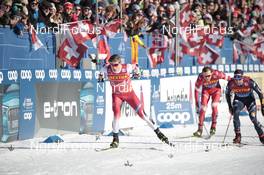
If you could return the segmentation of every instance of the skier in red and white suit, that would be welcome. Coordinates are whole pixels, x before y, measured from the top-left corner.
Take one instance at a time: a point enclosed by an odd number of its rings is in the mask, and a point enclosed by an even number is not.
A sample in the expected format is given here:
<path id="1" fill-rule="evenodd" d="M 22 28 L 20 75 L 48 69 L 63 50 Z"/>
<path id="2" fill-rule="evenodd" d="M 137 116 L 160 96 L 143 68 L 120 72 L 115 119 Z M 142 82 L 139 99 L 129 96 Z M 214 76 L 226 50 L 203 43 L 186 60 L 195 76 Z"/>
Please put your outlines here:
<path id="1" fill-rule="evenodd" d="M 202 136 L 204 119 L 205 119 L 205 115 L 209 99 L 212 98 L 212 122 L 210 131 L 210 135 L 214 135 L 216 131 L 216 127 L 218 111 L 218 105 L 220 100 L 221 94 L 221 87 L 219 81 L 221 79 L 227 80 L 231 78 L 230 77 L 225 75 L 223 72 L 216 70 L 211 69 L 213 68 L 208 67 L 204 67 L 202 71 L 199 75 L 196 81 L 195 86 L 195 97 L 196 111 L 199 115 L 199 119 L 198 130 L 192 134 L 195 136 L 200 137 Z M 199 106 L 199 93 L 200 87 L 202 87 L 201 96 L 201 101 Z"/>
<path id="2" fill-rule="evenodd" d="M 122 103 L 125 101 L 131 106 L 142 119 L 146 121 L 146 122 L 155 132 L 160 140 L 168 144 L 168 138 L 161 133 L 159 129 L 153 121 L 146 115 L 144 111 L 144 107 L 141 103 L 139 99 L 136 95 L 132 87 L 130 76 L 132 72 L 134 77 L 139 78 L 140 74 L 138 66 L 134 64 L 121 64 L 121 56 L 114 54 L 109 59 L 109 64 L 107 64 L 103 67 L 99 76 L 99 81 L 103 81 L 104 73 L 107 77 L 112 87 L 112 106 L 114 117 L 112 124 L 113 130 L 113 142 L 109 145 L 114 148 L 118 147 L 119 143 L 118 132 L 119 134 L 119 120 L 121 116 L 120 112 Z"/>

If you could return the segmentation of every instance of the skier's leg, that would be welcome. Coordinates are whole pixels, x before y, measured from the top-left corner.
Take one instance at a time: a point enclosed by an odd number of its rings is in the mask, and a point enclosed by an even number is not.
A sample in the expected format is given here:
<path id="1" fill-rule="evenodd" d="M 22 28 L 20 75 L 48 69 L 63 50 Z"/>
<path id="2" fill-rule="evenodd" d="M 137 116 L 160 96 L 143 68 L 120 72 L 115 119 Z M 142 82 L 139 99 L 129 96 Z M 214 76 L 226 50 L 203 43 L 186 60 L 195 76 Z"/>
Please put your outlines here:
<path id="1" fill-rule="evenodd" d="M 239 115 L 240 111 L 244 108 L 245 104 L 240 101 L 236 99 L 234 99 L 233 106 L 233 122 L 234 126 L 235 138 L 233 140 L 234 143 L 240 143 L 241 141 L 240 123 Z"/>
<path id="2" fill-rule="evenodd" d="M 216 131 L 216 127 L 218 114 L 218 105 L 220 100 L 221 94 L 221 90 L 219 90 L 213 94 L 212 97 L 212 122 L 210 131 L 210 135 L 214 135 Z"/>
<path id="3" fill-rule="evenodd" d="M 251 120 L 254 125 L 255 129 L 258 134 L 260 140 L 264 145 L 264 134 L 262 129 L 262 125 L 260 123 L 257 119 L 256 113 L 257 114 L 256 104 L 255 100 L 252 100 L 248 102 L 246 106 L 249 113 L 249 116 Z"/>
<path id="4" fill-rule="evenodd" d="M 122 101 L 118 96 L 118 95 L 113 94 L 112 97 L 112 108 L 114 115 L 113 121 L 112 122 L 113 136 L 113 140 L 111 144 L 110 145 L 110 146 L 115 148 L 118 147 L 119 143 L 119 139 L 118 135 L 119 131 L 119 121 L 121 113 L 120 114 L 121 110 Z"/>

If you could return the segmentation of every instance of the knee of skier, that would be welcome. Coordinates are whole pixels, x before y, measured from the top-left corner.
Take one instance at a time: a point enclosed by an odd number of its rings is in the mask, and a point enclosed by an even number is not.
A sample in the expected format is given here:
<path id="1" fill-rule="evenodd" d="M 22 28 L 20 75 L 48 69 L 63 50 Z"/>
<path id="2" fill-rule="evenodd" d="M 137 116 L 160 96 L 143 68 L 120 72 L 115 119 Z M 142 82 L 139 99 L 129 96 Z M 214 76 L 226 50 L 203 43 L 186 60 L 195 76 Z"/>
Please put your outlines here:
<path id="1" fill-rule="evenodd" d="M 202 105 L 201 108 L 201 110 L 206 111 L 207 110 L 207 106 L 206 105 Z"/>

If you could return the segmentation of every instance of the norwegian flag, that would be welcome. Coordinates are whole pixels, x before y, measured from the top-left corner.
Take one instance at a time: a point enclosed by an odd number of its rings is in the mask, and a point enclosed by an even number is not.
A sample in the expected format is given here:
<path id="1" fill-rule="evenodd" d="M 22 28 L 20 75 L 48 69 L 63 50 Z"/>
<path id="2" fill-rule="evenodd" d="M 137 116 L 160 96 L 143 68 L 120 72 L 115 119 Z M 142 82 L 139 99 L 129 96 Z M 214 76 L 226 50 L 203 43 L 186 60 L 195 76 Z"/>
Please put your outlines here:
<path id="1" fill-rule="evenodd" d="M 197 60 L 199 64 L 205 65 L 208 64 L 214 64 L 216 60 L 220 57 L 219 53 L 218 53 L 209 46 L 206 43 L 201 49 L 200 55 L 198 56 L 198 60 Z"/>
<path id="2" fill-rule="evenodd" d="M 122 20 L 120 19 L 115 19 L 117 20 L 113 20 L 106 24 L 103 28 L 103 30 L 101 34 L 105 34 L 106 35 L 110 38 L 114 38 L 116 34 L 120 32 L 120 28 L 122 24 Z"/>
<path id="3" fill-rule="evenodd" d="M 224 36 L 219 33 L 219 31 L 216 31 L 212 32 L 210 34 L 206 35 L 206 40 L 207 44 L 210 44 L 218 47 L 222 47 L 222 46 L 224 42 Z"/>
<path id="4" fill-rule="evenodd" d="M 110 57 L 110 49 L 107 41 L 107 37 L 104 35 L 100 35 L 98 36 L 99 38 L 97 47 L 98 51 L 98 59 L 103 60 L 109 61 L 108 60 Z"/>
<path id="5" fill-rule="evenodd" d="M 77 44 L 81 44 L 87 41 L 88 40 L 92 39 L 96 37 L 96 33 L 98 32 L 95 26 L 87 21 L 83 20 L 85 21 L 72 22 L 74 23 L 66 24 L 65 23 L 64 28 L 69 31 L 71 35 L 74 39 L 74 40 Z"/>
<path id="6" fill-rule="evenodd" d="M 30 25 L 30 27 L 29 32 L 32 45 L 33 50 L 35 51 L 42 47 L 43 45 L 39 38 L 38 37 L 34 28 L 33 25 Z"/>
<path id="7" fill-rule="evenodd" d="M 257 43 L 253 46 L 255 46 L 255 51 L 256 55 L 258 58 L 259 60 L 260 58 L 261 63 L 264 63 L 264 41 Z"/>
<path id="8" fill-rule="evenodd" d="M 77 67 L 80 61 L 83 57 L 84 54 L 88 48 L 86 45 L 82 44 L 76 44 L 75 42 L 71 42 L 71 40 L 67 38 L 63 41 L 63 42 L 59 48 L 58 55 L 58 57 L 64 61 L 71 66 L 76 67 Z"/>
<path id="9" fill-rule="evenodd" d="M 189 26 L 192 20 L 192 14 L 191 9 L 189 4 L 186 4 L 180 12 L 180 26 L 183 27 Z"/>
<path id="10" fill-rule="evenodd" d="M 151 67 L 152 68 L 156 68 L 157 64 L 160 64 L 164 62 L 164 53 L 166 49 L 165 47 L 155 48 L 157 47 L 152 47 L 147 49 L 147 54 Z"/>

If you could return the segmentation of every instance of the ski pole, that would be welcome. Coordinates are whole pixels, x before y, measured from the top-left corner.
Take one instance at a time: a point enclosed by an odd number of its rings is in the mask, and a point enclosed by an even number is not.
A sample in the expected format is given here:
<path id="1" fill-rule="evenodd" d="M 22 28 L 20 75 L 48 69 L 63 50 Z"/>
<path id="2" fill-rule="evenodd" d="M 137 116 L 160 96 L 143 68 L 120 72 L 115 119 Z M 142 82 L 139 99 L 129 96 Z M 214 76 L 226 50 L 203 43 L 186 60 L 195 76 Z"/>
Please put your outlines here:
<path id="1" fill-rule="evenodd" d="M 221 142 L 224 144 L 227 134 L 230 124 L 232 117 L 231 113 L 229 119 L 229 120 L 226 131 L 224 137 L 223 141 Z"/>

